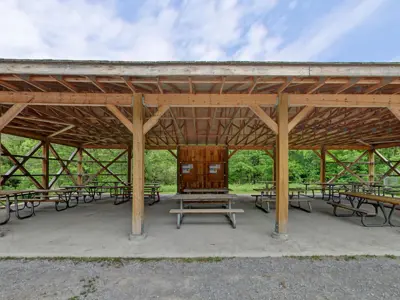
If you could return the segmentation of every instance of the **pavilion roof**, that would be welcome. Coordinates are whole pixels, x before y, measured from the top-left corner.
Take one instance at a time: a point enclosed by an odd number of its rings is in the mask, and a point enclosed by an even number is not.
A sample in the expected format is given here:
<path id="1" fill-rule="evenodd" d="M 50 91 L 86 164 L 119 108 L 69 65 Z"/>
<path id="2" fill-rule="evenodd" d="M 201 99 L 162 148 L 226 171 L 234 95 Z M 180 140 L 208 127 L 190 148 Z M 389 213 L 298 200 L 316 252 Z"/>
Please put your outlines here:
<path id="1" fill-rule="evenodd" d="M 150 119 L 160 105 L 167 105 L 171 108 L 161 117 L 158 123 L 146 136 L 146 146 L 153 149 L 174 148 L 179 144 L 227 144 L 233 149 L 262 149 L 272 147 L 275 142 L 275 134 L 248 105 L 259 105 L 264 112 L 275 121 L 276 94 L 289 93 L 289 119 L 293 119 L 305 106 L 309 106 L 307 117 L 298 123 L 290 134 L 289 143 L 292 148 L 312 149 L 324 145 L 329 147 L 360 148 L 400 145 L 400 63 L 319 63 L 277 62 L 137 62 L 38 60 L 17 60 L 1 59 L 0 64 L 0 112 L 4 112 L 15 103 L 30 103 L 2 131 L 6 133 L 41 139 L 48 139 L 54 142 L 89 147 L 124 147 L 130 143 L 132 134 L 105 106 L 109 104 L 116 105 L 127 118 L 131 118 L 131 96 L 139 93 L 144 95 L 145 119 Z"/>

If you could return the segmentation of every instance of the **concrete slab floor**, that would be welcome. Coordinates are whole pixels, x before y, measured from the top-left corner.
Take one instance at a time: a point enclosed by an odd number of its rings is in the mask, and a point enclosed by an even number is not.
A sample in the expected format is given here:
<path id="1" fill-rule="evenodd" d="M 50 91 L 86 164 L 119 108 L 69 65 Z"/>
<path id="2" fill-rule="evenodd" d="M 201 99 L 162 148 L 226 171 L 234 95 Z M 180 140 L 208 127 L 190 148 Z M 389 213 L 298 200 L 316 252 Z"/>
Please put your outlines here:
<path id="1" fill-rule="evenodd" d="M 274 227 L 275 209 L 268 214 L 256 209 L 250 196 L 241 196 L 233 207 L 245 209 L 245 214 L 237 215 L 237 228 L 233 229 L 223 215 L 187 215 L 180 230 L 176 229 L 176 217 L 168 213 L 170 208 L 177 208 L 177 203 L 168 200 L 168 196 L 163 196 L 161 202 L 154 205 L 145 207 L 145 230 L 148 236 L 143 239 L 129 240 L 131 221 L 131 206 L 129 202 L 115 207 L 110 198 L 87 204 L 81 204 L 77 207 L 56 213 L 53 206 L 39 206 L 36 211 L 36 216 L 23 220 L 18 220 L 13 216 L 8 224 L 0 227 L 4 235 L 0 240 L 0 256 L 35 257 L 71 256 L 76 257 L 206 257 L 210 256 L 233 257 L 250 257 L 320 255 L 393 255 L 400 256 L 400 228 L 387 227 L 369 228 L 361 226 L 359 217 L 343 218 L 333 217 L 331 206 L 320 200 L 314 200 L 312 214 L 292 208 L 289 211 L 289 238 L 286 242 L 270 237 Z M 400 211 L 396 211 L 395 219 L 400 224 Z"/>

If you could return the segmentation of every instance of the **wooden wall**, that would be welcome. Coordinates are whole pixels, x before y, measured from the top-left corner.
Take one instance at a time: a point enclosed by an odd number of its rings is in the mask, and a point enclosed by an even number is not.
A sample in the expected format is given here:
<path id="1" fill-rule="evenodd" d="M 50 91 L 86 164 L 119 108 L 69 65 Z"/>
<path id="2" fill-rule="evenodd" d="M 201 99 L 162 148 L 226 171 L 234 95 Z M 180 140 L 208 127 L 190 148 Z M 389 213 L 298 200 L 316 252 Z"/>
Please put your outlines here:
<path id="1" fill-rule="evenodd" d="M 185 188 L 190 188 L 194 189 L 199 188 L 228 188 L 228 151 L 227 147 L 221 146 L 180 146 L 178 149 L 178 192 L 182 193 Z"/>

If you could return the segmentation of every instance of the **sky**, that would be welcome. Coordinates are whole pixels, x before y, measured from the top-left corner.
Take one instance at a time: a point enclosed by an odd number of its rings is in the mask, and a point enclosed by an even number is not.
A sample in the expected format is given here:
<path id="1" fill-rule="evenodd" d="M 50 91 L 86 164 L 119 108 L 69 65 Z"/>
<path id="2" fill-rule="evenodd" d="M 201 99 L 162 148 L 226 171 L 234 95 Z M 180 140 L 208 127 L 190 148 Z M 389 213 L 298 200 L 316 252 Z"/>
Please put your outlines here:
<path id="1" fill-rule="evenodd" d="M 0 40 L 0 58 L 39 59 L 64 59 L 146 61 L 178 60 L 217 61 L 237 60 L 244 61 L 369 61 L 400 61 L 400 0 L 147 0 L 0 0 L 0 27 L 3 28 Z"/>

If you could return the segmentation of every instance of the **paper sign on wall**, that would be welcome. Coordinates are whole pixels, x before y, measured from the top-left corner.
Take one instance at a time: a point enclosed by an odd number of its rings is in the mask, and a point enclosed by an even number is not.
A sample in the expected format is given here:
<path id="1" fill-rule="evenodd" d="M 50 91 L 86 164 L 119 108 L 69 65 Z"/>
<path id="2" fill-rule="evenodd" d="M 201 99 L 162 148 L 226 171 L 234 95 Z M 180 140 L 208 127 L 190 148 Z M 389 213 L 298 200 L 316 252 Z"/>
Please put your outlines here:
<path id="1" fill-rule="evenodd" d="M 192 169 L 193 169 L 193 164 L 182 164 L 182 174 L 190 174 Z"/>
<path id="2" fill-rule="evenodd" d="M 220 167 L 220 164 L 210 164 L 209 167 L 209 173 L 212 174 L 217 174 L 219 169 L 220 169 L 221 165 Z"/>

